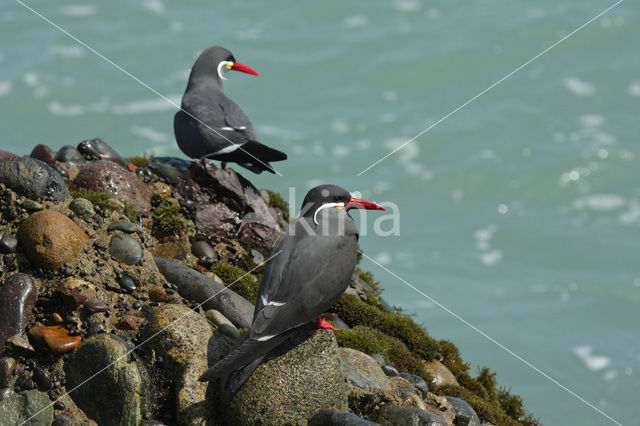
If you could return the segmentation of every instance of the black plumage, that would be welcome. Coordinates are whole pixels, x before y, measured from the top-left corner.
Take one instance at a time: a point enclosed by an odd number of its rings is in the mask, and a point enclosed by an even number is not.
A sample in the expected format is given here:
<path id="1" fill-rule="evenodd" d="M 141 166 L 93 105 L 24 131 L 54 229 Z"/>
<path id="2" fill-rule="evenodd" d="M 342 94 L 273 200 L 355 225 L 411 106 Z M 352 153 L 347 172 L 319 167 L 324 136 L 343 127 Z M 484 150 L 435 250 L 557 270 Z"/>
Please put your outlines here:
<path id="1" fill-rule="evenodd" d="M 174 131 L 176 140 L 183 153 L 192 158 L 208 158 L 221 161 L 223 165 L 227 162 L 234 162 L 256 173 L 260 173 L 264 170 L 275 173 L 269 162 L 286 160 L 286 154 L 260 143 L 254 128 L 246 115 L 238 105 L 224 94 L 223 85 L 224 74 L 231 69 L 257 75 L 253 69 L 236 61 L 230 51 L 219 46 L 214 46 L 205 50 L 198 58 L 193 66 L 185 93 L 182 99 L 181 110 L 176 113 L 174 119 Z"/>
<path id="2" fill-rule="evenodd" d="M 243 337 L 243 341 L 230 353 L 201 376 L 200 380 L 207 381 L 234 372 L 227 384 L 228 391 L 235 392 L 250 375 L 267 353 L 284 341 L 295 328 L 315 320 L 320 315 L 335 304 L 348 285 L 355 269 L 358 232 L 356 224 L 348 214 L 349 208 L 384 209 L 376 204 L 353 198 L 346 190 L 334 185 L 322 185 L 311 190 L 305 198 L 300 216 L 280 238 L 273 249 L 262 278 L 251 328 Z"/>

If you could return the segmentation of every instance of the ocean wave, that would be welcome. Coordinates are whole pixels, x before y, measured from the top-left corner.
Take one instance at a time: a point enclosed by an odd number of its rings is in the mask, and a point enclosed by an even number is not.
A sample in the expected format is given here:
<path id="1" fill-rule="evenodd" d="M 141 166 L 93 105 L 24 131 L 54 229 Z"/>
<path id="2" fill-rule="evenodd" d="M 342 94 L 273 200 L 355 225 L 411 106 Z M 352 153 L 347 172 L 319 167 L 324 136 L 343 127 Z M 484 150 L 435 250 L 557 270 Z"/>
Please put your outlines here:
<path id="1" fill-rule="evenodd" d="M 611 360 L 609 357 L 596 355 L 592 355 L 593 349 L 590 345 L 585 345 L 583 346 L 577 346 L 572 349 L 573 353 L 580 359 L 584 362 L 587 368 L 592 371 L 598 371 L 607 368 L 611 364 Z"/>
<path id="2" fill-rule="evenodd" d="M 596 91 L 595 86 L 592 84 L 582 80 L 576 77 L 569 77 L 564 80 L 564 85 L 567 90 L 572 94 L 579 97 L 585 97 L 594 95 Z"/>
<path id="3" fill-rule="evenodd" d="M 159 14 L 163 14 L 166 10 L 166 8 L 164 4 L 159 0 L 146 0 L 143 2 L 143 6 L 147 9 L 155 13 Z"/>
<path id="4" fill-rule="evenodd" d="M 141 137 L 155 143 L 169 142 L 171 139 L 169 135 L 165 133 L 161 132 L 149 127 L 135 126 L 131 128 L 131 132 L 133 135 Z"/>
<path id="5" fill-rule="evenodd" d="M 113 106 L 110 111 L 117 115 L 122 115 L 137 114 L 155 112 L 170 110 L 176 110 L 176 105 L 180 105 L 182 95 L 171 95 L 167 97 L 173 104 L 162 98 L 156 98 L 133 101 L 129 103 Z"/>
<path id="6" fill-rule="evenodd" d="M 53 45 L 48 48 L 48 52 L 55 55 L 63 57 L 72 58 L 76 58 L 84 56 L 85 52 L 84 48 L 78 45 Z"/>
<path id="7" fill-rule="evenodd" d="M 364 27 L 368 24 L 369 20 L 367 16 L 363 15 L 354 15 L 347 18 L 343 21 L 343 27 L 346 28 L 351 29 Z"/>
<path id="8" fill-rule="evenodd" d="M 624 206 L 626 203 L 625 199 L 619 195 L 615 194 L 590 194 L 576 199 L 573 203 L 574 208 L 581 210 L 585 210 L 585 209 L 602 212 L 606 212 L 618 209 Z"/>
<path id="9" fill-rule="evenodd" d="M 640 97 L 640 81 L 633 81 L 629 84 L 628 89 L 628 94 L 631 96 L 636 97 Z"/>
<path id="10" fill-rule="evenodd" d="M 13 86 L 12 82 L 8 81 L 1 81 L 0 84 L 0 96 L 3 96 L 7 94 L 12 90 Z"/>
<path id="11" fill-rule="evenodd" d="M 408 13 L 415 12 L 419 11 L 422 7 L 422 3 L 417 0 L 396 0 L 393 5 L 394 9 L 400 12 Z"/>
<path id="12" fill-rule="evenodd" d="M 74 5 L 67 5 L 62 8 L 62 14 L 73 17 L 85 17 L 95 15 L 97 11 L 97 7 L 95 5 L 79 4 Z"/>

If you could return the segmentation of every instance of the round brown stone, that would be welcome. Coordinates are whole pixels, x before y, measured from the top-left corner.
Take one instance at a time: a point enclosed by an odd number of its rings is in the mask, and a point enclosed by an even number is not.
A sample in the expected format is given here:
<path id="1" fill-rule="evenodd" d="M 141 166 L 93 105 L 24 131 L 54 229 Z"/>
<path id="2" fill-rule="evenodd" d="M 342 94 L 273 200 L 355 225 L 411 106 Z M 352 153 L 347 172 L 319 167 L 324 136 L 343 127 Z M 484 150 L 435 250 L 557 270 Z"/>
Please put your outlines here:
<path id="1" fill-rule="evenodd" d="M 39 266 L 52 270 L 58 270 L 65 262 L 72 262 L 80 251 L 88 237 L 83 230 L 65 215 L 51 210 L 44 210 L 31 215 L 22 223 L 18 231 L 18 238 L 25 253 L 31 262 Z"/>
<path id="2" fill-rule="evenodd" d="M 135 213 L 139 215 L 144 214 L 149 214 L 151 207 L 152 190 L 135 175 L 116 163 L 104 160 L 98 160 L 90 163 L 81 170 L 74 181 L 77 186 L 95 191 L 104 191 L 112 194 L 117 197 L 121 198 L 133 206 Z"/>

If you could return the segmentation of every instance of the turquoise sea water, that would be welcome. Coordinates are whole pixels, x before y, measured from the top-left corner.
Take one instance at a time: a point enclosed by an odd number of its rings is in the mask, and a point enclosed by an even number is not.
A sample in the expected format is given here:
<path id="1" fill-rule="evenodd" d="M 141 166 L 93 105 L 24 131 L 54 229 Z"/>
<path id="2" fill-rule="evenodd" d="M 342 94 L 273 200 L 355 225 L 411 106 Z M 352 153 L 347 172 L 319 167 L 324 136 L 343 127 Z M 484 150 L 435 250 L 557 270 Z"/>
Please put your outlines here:
<path id="1" fill-rule="evenodd" d="M 257 185 L 286 193 L 295 186 L 298 205 L 308 188 L 324 181 L 362 192 L 363 198 L 397 203 L 401 213 L 400 236 L 375 236 L 370 219 L 361 244 L 367 255 L 620 422 L 638 425 L 640 266 L 640 184 L 638 136 L 640 113 L 640 24 L 638 4 L 627 0 L 359 177 L 357 173 L 443 117 L 614 3 L 596 0 L 523 2 L 482 0 L 477 2 L 401 0 L 382 2 L 173 2 L 158 0 L 81 3 L 34 1 L 27 4 L 178 104 L 193 60 L 203 48 L 220 43 L 261 73 L 259 78 L 236 73 L 225 83 L 226 93 L 243 107 L 264 142 L 289 154 L 289 161 L 274 164 L 283 177 L 243 173 Z M 0 4 L 0 148 L 26 155 L 37 142 L 56 148 L 99 136 L 125 155 L 145 153 L 182 156 L 173 139 L 172 118 L 176 108 L 17 3 L 10 0 Z M 601 425 L 610 421 L 370 261 L 364 263 L 384 285 L 387 301 L 411 311 L 433 336 L 453 340 L 471 365 L 486 365 L 498 372 L 499 381 L 524 397 L 527 407 L 549 425 Z"/>

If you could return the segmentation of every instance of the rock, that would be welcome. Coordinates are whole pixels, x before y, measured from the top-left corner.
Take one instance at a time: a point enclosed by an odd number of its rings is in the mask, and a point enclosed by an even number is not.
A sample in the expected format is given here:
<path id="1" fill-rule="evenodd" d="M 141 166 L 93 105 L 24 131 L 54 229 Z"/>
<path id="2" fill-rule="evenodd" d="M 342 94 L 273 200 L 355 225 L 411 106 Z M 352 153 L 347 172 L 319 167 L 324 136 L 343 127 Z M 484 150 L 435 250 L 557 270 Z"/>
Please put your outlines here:
<path id="1" fill-rule="evenodd" d="M 31 215 L 22 223 L 18 231 L 18 238 L 26 255 L 32 263 L 50 270 L 57 270 L 65 263 L 72 263 L 76 256 L 81 250 L 88 237 L 73 221 L 66 216 L 53 210 L 45 210 Z"/>
<path id="2" fill-rule="evenodd" d="M 28 334 L 32 341 L 41 345 L 45 345 L 55 354 L 59 355 L 70 352 L 80 344 L 81 340 L 81 336 L 70 336 L 68 330 L 62 326 L 58 325 L 52 326 L 35 326 L 29 329 Z"/>
<path id="3" fill-rule="evenodd" d="M 21 204 L 24 209 L 30 212 L 36 211 L 40 211 L 44 209 L 44 206 L 36 201 L 28 199 L 25 199 Z"/>
<path id="4" fill-rule="evenodd" d="M 233 325 L 222 313 L 214 309 L 210 309 L 212 310 L 207 310 L 205 313 L 205 317 L 213 324 L 217 326 L 220 326 L 224 324 Z"/>
<path id="5" fill-rule="evenodd" d="M 151 201 L 152 193 L 148 186 L 133 174 L 117 164 L 110 161 L 100 160 L 91 163 L 82 168 L 73 182 L 79 187 L 86 188 L 95 191 L 104 191 L 122 199 L 132 205 L 134 210 L 137 215 L 148 215 L 151 209 Z"/>
<path id="6" fill-rule="evenodd" d="M 283 344 L 266 357 L 266 362 L 257 367 L 253 373 L 224 408 L 229 410 L 223 414 L 230 424 L 266 424 L 305 424 L 309 418 L 319 411 L 329 409 L 344 411 L 348 409 L 347 391 L 346 384 L 339 360 L 337 343 L 332 332 L 328 330 L 316 330 L 312 326 L 297 328 L 291 340 Z"/>
<path id="7" fill-rule="evenodd" d="M 106 425 L 139 424 L 145 414 L 150 413 L 153 400 L 149 375 L 135 352 L 131 352 L 125 340 L 112 334 L 99 334 L 89 338 L 71 354 L 64 364 L 67 389 L 77 388 L 70 395 L 77 406 L 89 417 L 102 426 Z"/>
<path id="8" fill-rule="evenodd" d="M 154 259 L 159 270 L 167 281 L 177 286 L 178 291 L 181 296 L 189 300 L 193 300 L 199 303 L 204 302 L 202 306 L 205 310 L 214 309 L 219 311 L 238 328 L 249 328 L 252 322 L 254 306 L 245 299 L 222 285 L 193 269 L 165 259 L 155 257 Z"/>
<path id="9" fill-rule="evenodd" d="M 473 408 L 465 401 L 457 397 L 447 396 L 447 400 L 452 406 L 455 413 L 454 424 L 457 426 L 479 426 L 481 422 L 477 414 Z"/>
<path id="10" fill-rule="evenodd" d="M 78 145 L 77 149 L 86 159 L 91 161 L 96 160 L 108 160 L 119 164 L 126 168 L 129 162 L 122 157 L 112 148 L 102 140 L 98 138 L 83 141 Z"/>
<path id="11" fill-rule="evenodd" d="M 44 162 L 30 158 L 14 157 L 16 158 L 0 158 L 0 182 L 17 193 L 30 199 L 39 200 L 51 198 L 56 201 L 63 201 L 70 197 L 68 189 L 61 176 L 57 172 Z"/>
<path id="12" fill-rule="evenodd" d="M 148 162 L 148 168 L 161 177 L 172 183 L 179 177 L 188 171 L 191 162 L 186 160 L 174 157 L 151 157 Z"/>
<path id="13" fill-rule="evenodd" d="M 10 387 L 6 387 L 4 388 L 0 388 L 0 401 L 7 398 L 15 393 L 13 389 Z"/>
<path id="14" fill-rule="evenodd" d="M 205 267 L 211 267 L 217 259 L 217 255 L 209 244 L 205 241 L 196 241 L 191 244 L 191 250 L 194 256 L 198 259 L 198 263 Z"/>
<path id="15" fill-rule="evenodd" d="M 397 369 L 393 367 L 388 365 L 385 365 L 381 367 L 384 373 L 389 377 L 395 377 L 400 375 L 400 374 Z"/>
<path id="16" fill-rule="evenodd" d="M 269 247 L 273 245 L 279 234 L 280 230 L 277 221 L 277 216 L 270 208 L 255 187 L 248 181 L 231 169 L 217 169 L 212 162 L 207 162 L 205 167 L 201 162 L 196 162 L 191 165 L 188 173 L 177 179 L 174 188 L 174 194 L 184 209 L 192 212 L 198 232 L 208 238 L 214 236 L 247 238 Z"/>
<path id="17" fill-rule="evenodd" d="M 162 287 L 163 286 L 156 285 L 152 285 L 154 286 L 149 286 L 148 293 L 151 300 L 151 301 L 156 302 L 162 302 L 166 301 L 167 297 L 167 295 L 165 291 Z"/>
<path id="18" fill-rule="evenodd" d="M 112 258 L 117 261 L 129 265 L 134 265 L 142 259 L 144 254 L 143 250 L 139 242 L 128 235 L 122 234 L 116 234 L 111 237 L 109 245 L 109 252 Z"/>
<path id="19" fill-rule="evenodd" d="M 456 378 L 450 370 L 440 362 L 436 360 L 433 360 L 429 362 L 423 362 L 423 364 L 427 370 L 433 378 L 433 382 L 437 385 L 448 384 L 459 385 Z"/>
<path id="20" fill-rule="evenodd" d="M 136 324 L 134 319 L 129 317 L 127 317 L 116 323 L 115 326 L 117 329 L 124 330 L 135 330 L 136 328 Z"/>
<path id="21" fill-rule="evenodd" d="M 65 162 L 71 164 L 77 164 L 81 165 L 86 163 L 85 159 L 79 151 L 74 147 L 69 145 L 65 145 L 58 150 L 57 156 L 57 160 L 61 162 Z"/>
<path id="22" fill-rule="evenodd" d="M 39 390 L 44 391 L 48 391 L 51 387 L 52 381 L 51 377 L 45 370 L 38 366 L 35 366 L 33 370 L 33 379 Z"/>
<path id="23" fill-rule="evenodd" d="M 16 360 L 11 357 L 2 357 L 0 360 L 0 388 L 12 387 L 15 382 L 15 378 L 13 374 L 16 366 Z"/>
<path id="24" fill-rule="evenodd" d="M 22 334 L 17 334 L 7 339 L 5 343 L 5 353 L 14 356 L 31 356 L 36 352 L 26 336 Z"/>
<path id="25" fill-rule="evenodd" d="M 384 392 L 391 392 L 392 388 L 388 379 L 375 360 L 366 354 L 350 348 L 339 348 L 339 354 L 342 368 L 349 381 L 359 388 L 371 390 L 380 390 Z"/>
<path id="26" fill-rule="evenodd" d="M 105 312 L 109 311 L 109 306 L 106 304 L 102 302 L 95 300 L 93 301 L 87 302 L 84 306 L 84 310 L 85 314 L 89 316 L 99 312 Z"/>
<path id="27" fill-rule="evenodd" d="M 121 289 L 130 294 L 131 293 L 136 290 L 137 287 L 135 283 L 132 278 L 125 274 L 118 278 L 118 283 Z"/>
<path id="28" fill-rule="evenodd" d="M 0 150 L 0 158 L 6 158 L 19 157 L 18 155 L 4 150 Z"/>
<path id="29" fill-rule="evenodd" d="M 50 165 L 55 164 L 57 158 L 56 156 L 56 152 L 48 146 L 42 144 L 38 144 L 31 150 L 30 157 L 31 157 L 44 162 Z"/>
<path id="30" fill-rule="evenodd" d="M 310 426 L 374 426 L 380 424 L 362 419 L 355 414 L 348 411 L 326 410 L 322 410 L 312 417 L 308 424 Z"/>
<path id="31" fill-rule="evenodd" d="M 400 426 L 404 425 L 423 426 L 447 426 L 447 424 L 442 417 L 430 412 L 418 408 L 392 405 L 384 405 L 375 412 L 374 420 L 382 425 L 396 425 Z"/>
<path id="32" fill-rule="evenodd" d="M 131 222 L 117 222 L 112 224 L 108 226 L 107 231 L 112 232 L 118 230 L 129 234 L 136 233 L 142 238 L 144 237 L 144 231 L 137 225 Z"/>
<path id="33" fill-rule="evenodd" d="M 182 304 L 168 304 L 155 309 L 150 316 L 143 334 L 147 338 L 154 336 L 148 343 L 150 349 L 163 358 L 163 371 L 167 372 L 169 380 L 174 384 L 178 422 L 182 425 L 196 425 L 205 424 L 209 417 L 208 406 L 206 402 L 206 395 L 207 383 L 199 382 L 198 378 L 208 367 L 207 359 L 208 345 L 212 335 L 211 329 L 205 319 Z"/>
<path id="34" fill-rule="evenodd" d="M 75 213 L 79 216 L 85 219 L 92 218 L 95 214 L 94 206 L 90 201 L 84 198 L 76 198 L 69 204 L 69 208 Z"/>
<path id="35" fill-rule="evenodd" d="M 239 338 L 240 334 L 237 328 L 231 324 L 223 324 L 218 327 L 219 331 L 223 334 L 235 340 Z"/>
<path id="36" fill-rule="evenodd" d="M 91 336 L 104 332 L 105 330 L 104 324 L 100 322 L 95 322 L 91 324 L 87 330 L 87 336 Z"/>
<path id="37" fill-rule="evenodd" d="M 79 306 L 85 303 L 88 297 L 79 290 L 71 287 L 65 282 L 61 282 L 56 288 L 56 292 L 61 298 L 65 306 L 70 309 L 74 309 Z"/>
<path id="38" fill-rule="evenodd" d="M 0 252 L 4 254 L 13 253 L 15 253 L 16 249 L 17 249 L 18 241 L 16 238 L 9 236 L 5 236 L 0 239 Z"/>
<path id="39" fill-rule="evenodd" d="M 32 311 L 35 306 L 37 298 L 37 289 L 33 281 L 29 275 L 17 273 L 6 279 L 3 286 L 0 290 L 0 355 L 4 350 L 4 346 L 7 339 L 15 335 L 22 335 L 25 331 L 27 324 L 33 317 Z"/>
<path id="40" fill-rule="evenodd" d="M 424 379 L 416 375 L 408 373 L 399 373 L 399 376 L 405 379 L 410 382 L 413 386 L 421 392 L 423 398 L 427 396 L 428 390 L 428 385 Z"/>
<path id="41" fill-rule="evenodd" d="M 73 418 L 65 414 L 60 414 L 55 417 L 53 422 L 50 426 L 77 426 L 80 424 L 73 420 Z"/>
<path id="42" fill-rule="evenodd" d="M 53 420 L 53 408 L 50 404 L 47 394 L 41 392 L 36 390 L 30 390 L 10 395 L 0 401 L 0 424 L 5 425 L 19 425 L 25 423 L 31 425 L 50 426 Z"/>

